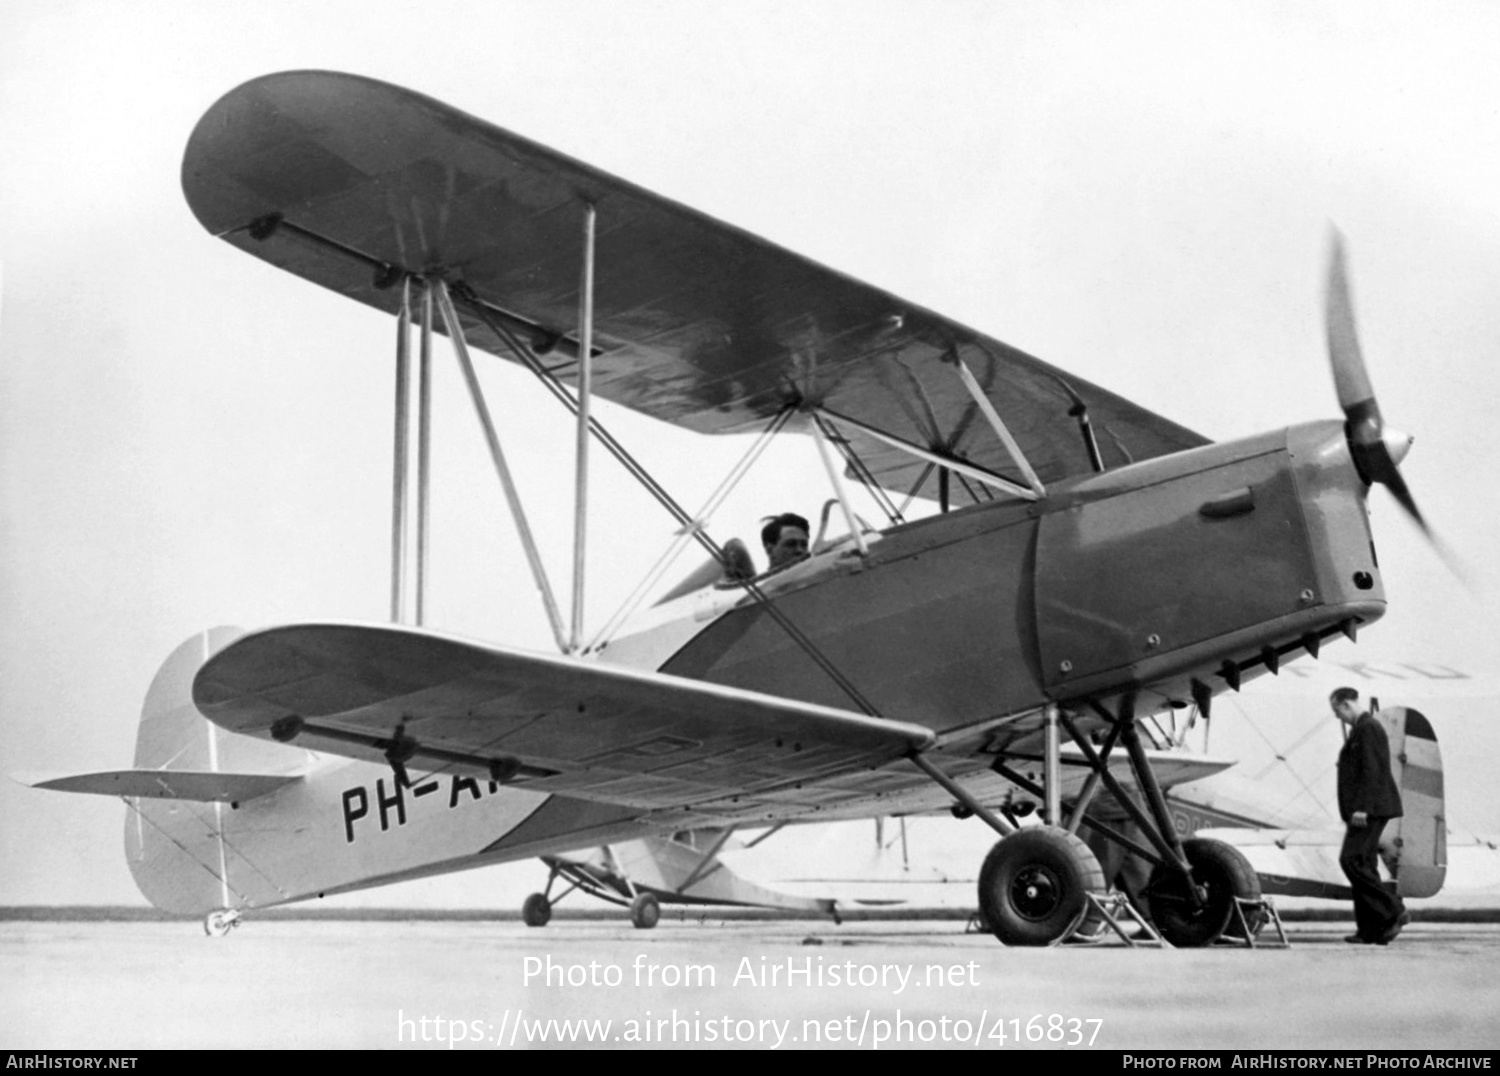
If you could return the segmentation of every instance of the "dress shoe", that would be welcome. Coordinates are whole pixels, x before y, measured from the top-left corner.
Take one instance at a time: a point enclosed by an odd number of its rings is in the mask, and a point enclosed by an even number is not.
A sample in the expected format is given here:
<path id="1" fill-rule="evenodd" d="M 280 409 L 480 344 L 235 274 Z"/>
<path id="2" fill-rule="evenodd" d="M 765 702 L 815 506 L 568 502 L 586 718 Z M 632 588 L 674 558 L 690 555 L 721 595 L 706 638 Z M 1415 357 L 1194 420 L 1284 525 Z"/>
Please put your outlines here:
<path id="1" fill-rule="evenodd" d="M 1382 945 L 1387 945 L 1396 938 L 1410 921 L 1410 917 L 1408 912 L 1403 911 L 1396 920 L 1381 933 L 1375 940 L 1375 944 Z"/>
<path id="2" fill-rule="evenodd" d="M 1372 944 L 1372 940 L 1360 934 L 1356 933 L 1346 936 L 1343 940 L 1349 944 Z"/>

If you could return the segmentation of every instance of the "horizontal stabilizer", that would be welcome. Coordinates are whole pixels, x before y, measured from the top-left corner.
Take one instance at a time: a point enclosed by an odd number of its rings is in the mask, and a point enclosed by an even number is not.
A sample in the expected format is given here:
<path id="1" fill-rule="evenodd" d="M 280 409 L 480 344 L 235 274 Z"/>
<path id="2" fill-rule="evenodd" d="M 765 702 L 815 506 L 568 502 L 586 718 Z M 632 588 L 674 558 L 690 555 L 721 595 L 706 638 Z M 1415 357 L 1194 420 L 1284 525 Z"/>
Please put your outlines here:
<path id="1" fill-rule="evenodd" d="M 302 779 L 302 774 L 269 774 L 129 769 L 51 777 L 42 775 L 16 775 L 17 780 L 32 787 L 69 792 L 207 802 L 246 802 Z"/>

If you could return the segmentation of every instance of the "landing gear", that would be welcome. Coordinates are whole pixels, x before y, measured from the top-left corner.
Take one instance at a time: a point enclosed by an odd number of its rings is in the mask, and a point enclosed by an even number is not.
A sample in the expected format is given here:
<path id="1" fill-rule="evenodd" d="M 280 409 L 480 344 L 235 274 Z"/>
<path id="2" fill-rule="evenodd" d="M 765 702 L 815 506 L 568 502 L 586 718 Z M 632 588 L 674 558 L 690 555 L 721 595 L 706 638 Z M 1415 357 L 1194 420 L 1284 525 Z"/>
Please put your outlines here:
<path id="1" fill-rule="evenodd" d="M 552 906 L 547 897 L 541 893 L 533 893 L 526 898 L 522 906 L 522 919 L 528 927 L 542 927 L 547 925 L 550 920 L 552 912 Z"/>
<path id="2" fill-rule="evenodd" d="M 633 925 L 639 929 L 653 929 L 657 924 L 660 917 L 660 906 L 656 897 L 649 893 L 638 893 L 632 900 L 630 906 L 630 914 Z"/>
<path id="3" fill-rule="evenodd" d="M 1000 817 L 918 751 L 907 758 L 953 796 L 957 810 L 978 816 L 1002 835 L 985 860 L 979 876 L 979 919 L 1004 944 L 1040 946 L 1101 933 L 1100 926 L 1112 926 L 1124 938 L 1108 909 L 1108 884 L 1096 855 L 1075 833 L 1084 824 L 1125 852 L 1157 866 L 1144 893 L 1156 929 L 1169 944 L 1189 947 L 1207 945 L 1226 935 L 1252 941 L 1268 914 L 1260 895 L 1258 878 L 1246 859 L 1232 846 L 1208 839 L 1182 841 L 1136 726 L 1134 693 L 1121 696 L 1117 713 L 1111 713 L 1096 699 L 1087 703 L 1108 730 L 1098 747 L 1075 724 L 1075 714 L 1056 705 L 1046 706 L 1040 723 L 1015 727 L 1008 742 L 997 743 L 990 769 L 1045 805 L 1046 825 L 1022 829 L 1004 806 Z M 1062 812 L 1059 725 L 1072 739 L 1090 772 L 1066 816 Z M 1105 789 L 1147 844 L 1104 822 L 1092 809 L 1095 795 Z M 1117 744 L 1124 746 L 1137 790 L 1127 789 L 1111 772 L 1110 755 Z M 1043 763 L 1044 783 L 1010 765 L 1012 759 Z M 1138 913 L 1130 917 L 1149 932 L 1152 927 Z"/>
<path id="4" fill-rule="evenodd" d="M 1193 892 L 1189 891 L 1186 876 L 1169 864 L 1160 865 L 1153 874 L 1147 892 L 1153 921 L 1161 934 L 1172 945 L 1180 947 L 1199 947 L 1211 944 L 1225 934 L 1242 937 L 1244 932 L 1234 911 L 1236 898 L 1260 902 L 1261 894 L 1258 877 L 1244 856 L 1230 845 L 1212 839 L 1196 838 L 1182 842 L 1183 853 L 1192 869 Z M 1246 921 L 1252 934 L 1260 927 L 1258 912 Z"/>
<path id="5" fill-rule="evenodd" d="M 1065 940 L 1083 923 L 1091 908 L 1088 893 L 1103 895 L 1106 889 L 1103 874 L 1095 856 L 1081 839 L 1060 828 L 1049 826 L 1017 831 L 996 843 L 985 860 L 979 876 L 979 911 L 989 928 L 1004 945 L 1049 946 Z"/>
<path id="6" fill-rule="evenodd" d="M 203 928 L 206 935 L 212 938 L 219 938 L 226 935 L 239 924 L 241 916 L 240 912 L 226 909 L 213 911 L 207 914 L 203 922 Z"/>

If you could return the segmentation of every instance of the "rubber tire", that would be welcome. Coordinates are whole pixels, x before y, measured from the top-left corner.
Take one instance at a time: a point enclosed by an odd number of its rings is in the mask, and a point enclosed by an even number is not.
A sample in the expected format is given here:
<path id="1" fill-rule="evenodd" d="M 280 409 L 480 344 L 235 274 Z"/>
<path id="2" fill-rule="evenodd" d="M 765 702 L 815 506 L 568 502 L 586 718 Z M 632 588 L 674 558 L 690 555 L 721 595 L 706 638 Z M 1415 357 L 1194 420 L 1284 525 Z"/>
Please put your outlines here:
<path id="1" fill-rule="evenodd" d="M 630 914 L 633 925 L 639 929 L 653 929 L 657 924 L 660 917 L 660 905 L 656 897 L 649 893 L 639 893 L 632 901 L 630 907 Z"/>
<path id="2" fill-rule="evenodd" d="M 1154 924 L 1161 935 L 1173 946 L 1189 948 L 1210 945 L 1224 935 L 1244 937 L 1233 915 L 1234 898 L 1261 899 L 1259 878 L 1242 853 L 1228 843 L 1208 838 L 1195 838 L 1183 841 L 1183 851 L 1193 871 L 1194 880 L 1204 891 L 1204 903 L 1197 909 L 1192 908 L 1181 888 L 1181 875 L 1164 865 L 1157 868 L 1148 887 L 1148 898 Z M 1252 931 L 1259 928 L 1258 916 L 1251 916 L 1248 921 Z"/>
<path id="3" fill-rule="evenodd" d="M 1003 944 L 1015 946 L 1050 946 L 1066 939 L 1085 922 L 1091 908 L 1087 893 L 1103 894 L 1106 888 L 1103 873 L 1094 854 L 1080 838 L 1057 827 L 1045 826 L 1019 830 L 995 843 L 985 860 L 979 875 L 979 909 L 984 922 Z"/>
<path id="4" fill-rule="evenodd" d="M 522 919 L 528 927 L 542 927 L 547 925 L 551 919 L 552 909 L 550 903 L 542 893 L 533 893 L 526 898 L 522 907 Z"/>

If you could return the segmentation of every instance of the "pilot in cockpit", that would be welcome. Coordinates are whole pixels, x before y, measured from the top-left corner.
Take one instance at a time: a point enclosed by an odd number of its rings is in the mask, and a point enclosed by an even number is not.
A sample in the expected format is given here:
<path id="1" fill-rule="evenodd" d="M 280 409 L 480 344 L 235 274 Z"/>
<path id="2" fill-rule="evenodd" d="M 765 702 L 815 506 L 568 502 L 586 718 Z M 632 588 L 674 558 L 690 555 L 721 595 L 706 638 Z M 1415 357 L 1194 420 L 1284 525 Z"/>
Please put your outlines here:
<path id="1" fill-rule="evenodd" d="M 761 532 L 762 543 L 768 558 L 768 572 L 774 572 L 805 559 L 809 554 L 810 526 L 808 520 L 794 513 L 784 513 L 767 521 Z"/>
<path id="2" fill-rule="evenodd" d="M 796 513 L 784 513 L 766 520 L 761 533 L 762 544 L 768 558 L 767 576 L 809 557 L 809 521 Z M 740 539 L 733 539 L 725 545 L 725 578 L 730 581 L 741 582 L 757 576 L 749 551 Z"/>

